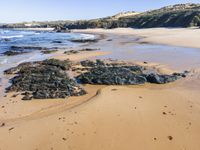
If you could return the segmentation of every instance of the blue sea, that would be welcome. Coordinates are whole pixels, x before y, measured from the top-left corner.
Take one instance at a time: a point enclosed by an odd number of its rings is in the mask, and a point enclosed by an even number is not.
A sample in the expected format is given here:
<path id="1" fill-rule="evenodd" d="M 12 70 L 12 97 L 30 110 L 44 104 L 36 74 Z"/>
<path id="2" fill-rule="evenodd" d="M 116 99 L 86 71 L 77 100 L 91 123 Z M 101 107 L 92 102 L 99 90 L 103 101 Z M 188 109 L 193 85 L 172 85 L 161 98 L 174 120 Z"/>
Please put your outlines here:
<path id="1" fill-rule="evenodd" d="M 13 67 L 14 63 L 16 65 L 23 62 L 29 61 L 33 61 L 42 60 L 47 58 L 51 56 L 53 54 L 44 55 L 46 54 L 41 54 L 40 51 L 34 50 L 36 51 L 31 51 L 31 53 L 27 53 L 14 56 L 7 56 L 3 55 L 4 52 L 10 50 L 11 46 L 31 46 L 36 47 L 57 48 L 64 49 L 71 48 L 81 45 L 76 43 L 70 42 L 70 39 L 91 39 L 96 37 L 93 35 L 88 34 L 70 33 L 57 33 L 52 31 L 48 31 L 28 30 L 15 30 L 11 29 L 11 30 L 4 29 L 0 29 L 0 79 L 4 69 L 5 70 L 10 67 Z M 55 42 L 58 41 L 60 42 Z"/>
<path id="2" fill-rule="evenodd" d="M 48 48 L 54 47 L 58 47 L 62 48 L 64 47 L 75 46 L 75 43 L 70 42 L 69 40 L 72 39 L 95 38 L 93 37 L 95 36 L 86 34 L 70 33 L 58 33 L 50 31 L 40 31 L 20 30 L 6 30 L 0 29 L 0 53 L 2 53 L 8 50 L 12 46 L 31 46 L 50 47 Z M 53 41 L 60 41 L 63 43 L 56 43 Z"/>

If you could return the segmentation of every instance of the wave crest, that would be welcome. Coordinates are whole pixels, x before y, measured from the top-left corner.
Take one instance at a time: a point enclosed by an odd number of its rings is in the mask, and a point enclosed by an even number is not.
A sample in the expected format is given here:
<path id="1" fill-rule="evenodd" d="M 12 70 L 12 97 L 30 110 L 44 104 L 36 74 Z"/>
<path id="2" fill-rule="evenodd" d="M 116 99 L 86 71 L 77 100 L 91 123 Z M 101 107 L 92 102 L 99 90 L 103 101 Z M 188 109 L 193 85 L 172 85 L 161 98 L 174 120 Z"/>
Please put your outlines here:
<path id="1" fill-rule="evenodd" d="M 5 39 L 20 38 L 24 37 L 24 35 L 13 35 L 11 36 L 0 36 L 0 38 Z"/>

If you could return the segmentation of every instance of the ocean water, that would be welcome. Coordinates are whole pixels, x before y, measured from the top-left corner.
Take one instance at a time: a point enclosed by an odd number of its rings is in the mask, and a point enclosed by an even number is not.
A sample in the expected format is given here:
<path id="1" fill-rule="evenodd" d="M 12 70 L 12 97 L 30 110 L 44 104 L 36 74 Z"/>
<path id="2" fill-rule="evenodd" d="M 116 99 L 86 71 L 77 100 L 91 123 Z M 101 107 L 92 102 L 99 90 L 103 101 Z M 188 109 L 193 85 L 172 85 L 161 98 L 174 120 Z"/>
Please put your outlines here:
<path id="1" fill-rule="evenodd" d="M 83 39 L 94 38 L 94 36 L 92 35 L 87 34 L 69 33 L 57 33 L 49 31 L 40 31 L 20 30 L 8 30 L 0 29 L 0 64 L 4 64 L 8 63 L 9 59 L 14 60 L 12 59 L 17 59 L 17 57 L 22 57 L 20 56 L 4 56 L 3 54 L 4 52 L 9 50 L 11 46 L 34 46 L 41 47 L 54 48 L 52 47 L 61 48 L 65 48 L 74 47 L 78 45 L 77 43 L 70 42 L 70 39 Z M 34 58 L 32 54 L 30 57 L 31 58 L 27 58 L 28 54 L 27 55 L 25 59 L 28 59 Z M 42 56 L 36 55 L 35 53 L 35 57 L 40 57 Z M 58 41 L 62 43 L 57 43 L 54 41 Z"/>
<path id="2" fill-rule="evenodd" d="M 90 38 L 94 38 L 94 36 L 92 35 L 87 34 L 69 33 L 59 33 L 43 31 L 37 31 L 19 30 L 6 30 L 0 29 L 0 53 L 4 52 L 9 49 L 10 46 L 32 46 L 51 47 L 60 47 L 73 46 L 76 44 L 69 41 L 69 40 L 73 38 L 78 39 L 76 38 L 80 39 L 85 38 L 83 39 Z M 56 43 L 53 41 L 60 41 L 63 43 Z"/>
<path id="3" fill-rule="evenodd" d="M 81 44 L 70 42 L 71 39 L 92 39 L 96 37 L 93 35 L 88 34 L 70 33 L 57 33 L 50 31 L 40 31 L 20 30 L 8 30 L 0 29 L 0 79 L 4 78 L 3 71 L 9 68 L 16 66 L 21 63 L 24 62 L 37 61 L 46 59 L 54 54 L 43 54 L 38 50 L 33 50 L 29 53 L 22 54 L 13 56 L 7 56 L 3 55 L 3 53 L 9 50 L 10 50 L 11 46 L 29 46 L 38 47 L 57 48 L 65 50 L 65 48 L 72 48 L 80 45 Z M 54 42 L 59 40 L 59 43 Z M 1 79 L 0 81 L 0 86 L 1 84 Z"/>

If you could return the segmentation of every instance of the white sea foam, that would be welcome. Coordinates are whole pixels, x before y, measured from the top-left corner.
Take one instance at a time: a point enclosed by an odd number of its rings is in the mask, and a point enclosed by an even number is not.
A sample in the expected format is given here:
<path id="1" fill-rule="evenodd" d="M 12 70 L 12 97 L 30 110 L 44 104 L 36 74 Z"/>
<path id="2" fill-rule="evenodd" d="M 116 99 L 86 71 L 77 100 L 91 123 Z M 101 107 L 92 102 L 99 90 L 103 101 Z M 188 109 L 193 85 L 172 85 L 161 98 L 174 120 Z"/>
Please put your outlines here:
<path id="1" fill-rule="evenodd" d="M 83 38 L 81 39 L 95 39 L 95 35 L 87 34 L 81 34 L 79 35 Z"/>
<path id="2" fill-rule="evenodd" d="M 0 36 L 0 38 L 5 39 L 20 38 L 24 37 L 24 35 L 12 35 L 10 36 Z"/>
<path id="3" fill-rule="evenodd" d="M 8 59 L 7 58 L 3 58 L 1 59 L 0 57 L 0 65 L 6 64 L 8 61 Z"/>

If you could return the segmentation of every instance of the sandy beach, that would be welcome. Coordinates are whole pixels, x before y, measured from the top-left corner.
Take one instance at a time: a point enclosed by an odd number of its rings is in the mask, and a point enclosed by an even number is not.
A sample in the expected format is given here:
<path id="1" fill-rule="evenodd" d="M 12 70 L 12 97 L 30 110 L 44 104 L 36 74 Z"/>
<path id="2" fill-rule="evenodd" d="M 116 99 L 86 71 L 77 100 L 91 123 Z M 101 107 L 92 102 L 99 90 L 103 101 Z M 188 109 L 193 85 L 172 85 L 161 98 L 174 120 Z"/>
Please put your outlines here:
<path id="1" fill-rule="evenodd" d="M 140 37 L 139 41 L 142 42 L 147 42 L 159 44 L 165 44 L 179 46 L 187 47 L 200 48 L 199 38 L 200 30 L 199 28 L 158 28 L 142 29 L 122 28 L 119 28 L 115 29 L 107 29 L 109 30 L 103 29 L 96 29 L 78 30 L 74 30 L 74 32 L 94 33 L 108 33 L 113 34 L 134 36 L 138 36 Z"/>
<path id="2" fill-rule="evenodd" d="M 190 70 L 189 76 L 172 83 L 163 85 L 149 84 L 133 86 L 107 86 L 83 85 L 88 94 L 80 97 L 71 97 L 67 99 L 22 101 L 20 95 L 13 97 L 13 93 L 8 94 L 7 97 L 2 97 L 0 103 L 0 150 L 11 150 L 15 149 L 28 150 L 120 150 L 133 150 L 131 149 L 144 150 L 200 150 L 200 145 L 199 140 L 200 122 L 199 118 L 200 110 L 200 96 L 199 92 L 200 84 L 200 60 L 196 59 L 191 60 L 185 56 L 180 58 L 177 62 L 167 58 L 159 60 L 150 55 L 145 55 L 145 59 L 140 60 L 140 57 L 136 57 L 133 61 L 139 64 L 143 64 L 143 61 L 149 60 L 147 65 L 155 68 L 164 73 L 171 73 L 177 70 Z M 103 29 L 74 30 L 74 32 L 97 34 L 103 34 L 104 38 L 98 42 L 87 45 L 82 47 L 100 48 L 102 50 L 69 55 L 65 55 L 59 51 L 52 57 L 63 60 L 68 59 L 74 62 L 87 59 L 106 58 L 105 55 L 112 55 L 112 49 L 127 51 L 130 53 L 132 46 L 147 43 L 162 44 L 192 48 L 200 48 L 200 29 L 184 29 L 180 28 L 174 29 L 157 28 L 153 29 L 120 29 L 107 30 Z"/>

